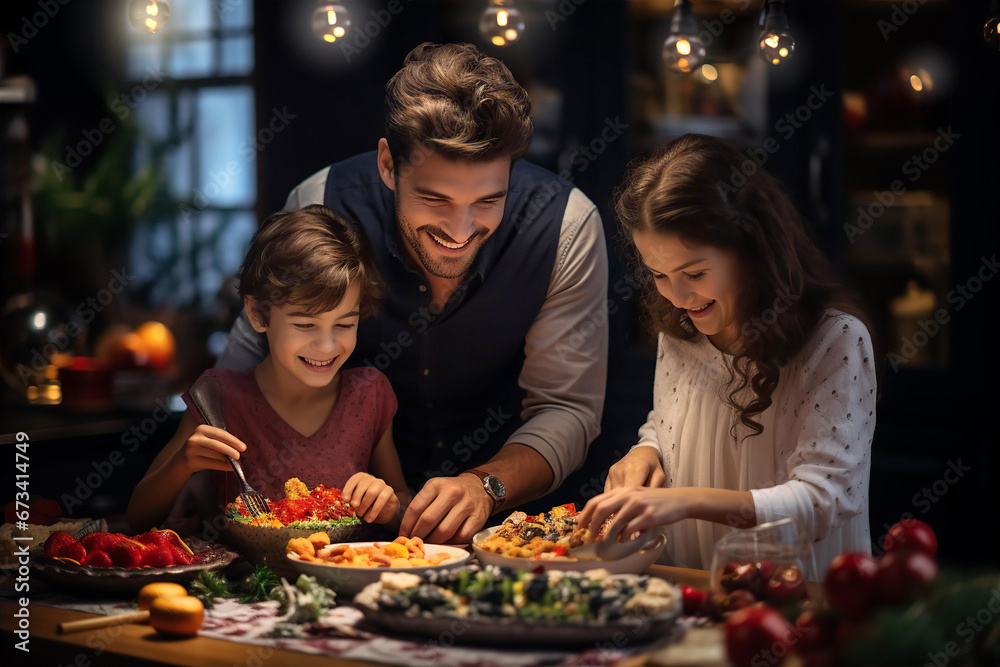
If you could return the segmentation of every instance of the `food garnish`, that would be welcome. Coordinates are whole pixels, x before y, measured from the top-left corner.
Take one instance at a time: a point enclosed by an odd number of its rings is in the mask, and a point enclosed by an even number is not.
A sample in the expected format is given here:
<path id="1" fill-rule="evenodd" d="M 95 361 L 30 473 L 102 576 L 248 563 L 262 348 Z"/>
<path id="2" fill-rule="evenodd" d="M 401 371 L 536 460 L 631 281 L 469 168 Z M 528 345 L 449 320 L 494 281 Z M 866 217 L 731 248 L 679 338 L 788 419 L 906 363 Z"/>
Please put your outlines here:
<path id="1" fill-rule="evenodd" d="M 285 498 L 277 501 L 267 500 L 271 512 L 254 518 L 242 499 L 238 497 L 228 505 L 226 515 L 229 520 L 251 525 L 280 528 L 284 527 L 314 530 L 327 530 L 334 527 L 356 525 L 360 522 L 350 505 L 342 500 L 340 489 L 320 484 L 310 490 L 299 478 L 290 478 L 284 485 Z"/>
<path id="2" fill-rule="evenodd" d="M 533 516 L 517 511 L 508 516 L 492 535 L 476 544 L 480 549 L 503 556 L 536 560 L 562 559 L 574 561 L 572 550 L 599 540 L 611 518 L 607 520 L 596 538 L 588 530 L 577 525 L 578 514 L 574 502 L 554 507 L 549 511 Z"/>

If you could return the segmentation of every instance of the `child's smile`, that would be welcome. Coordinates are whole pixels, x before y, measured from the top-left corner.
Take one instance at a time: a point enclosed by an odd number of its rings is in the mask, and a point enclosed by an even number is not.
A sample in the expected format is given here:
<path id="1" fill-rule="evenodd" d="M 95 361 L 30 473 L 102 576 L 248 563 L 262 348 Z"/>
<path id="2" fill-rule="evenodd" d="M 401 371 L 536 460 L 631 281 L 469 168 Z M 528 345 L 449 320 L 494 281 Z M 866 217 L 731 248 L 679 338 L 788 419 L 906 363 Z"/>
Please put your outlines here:
<path id="1" fill-rule="evenodd" d="M 738 340 L 739 261 L 735 254 L 719 248 L 686 244 L 675 233 L 633 232 L 633 239 L 645 265 L 654 278 L 657 289 L 674 307 L 685 311 L 694 326 L 709 338 L 717 348 L 729 351 L 731 345 Z"/>
<path id="2" fill-rule="evenodd" d="M 255 329 L 266 333 L 270 349 L 270 355 L 276 380 L 290 389 L 306 387 L 321 388 L 329 386 L 356 346 L 360 292 L 358 286 L 352 285 L 334 310 L 320 313 L 312 313 L 304 306 L 287 303 L 272 308 L 268 322 L 265 326 L 253 317 L 252 309 L 248 308 Z"/>

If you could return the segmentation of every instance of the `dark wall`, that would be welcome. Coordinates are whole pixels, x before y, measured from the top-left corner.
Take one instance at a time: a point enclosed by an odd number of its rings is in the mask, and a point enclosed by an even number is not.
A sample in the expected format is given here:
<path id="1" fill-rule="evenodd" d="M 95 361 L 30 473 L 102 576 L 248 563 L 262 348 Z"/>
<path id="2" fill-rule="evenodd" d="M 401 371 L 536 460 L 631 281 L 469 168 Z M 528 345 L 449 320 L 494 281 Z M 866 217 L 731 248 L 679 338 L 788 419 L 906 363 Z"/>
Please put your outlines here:
<path id="1" fill-rule="evenodd" d="M 484 43 L 475 26 L 485 2 L 402 2 L 403 10 L 382 28 L 371 11 L 384 9 L 386 3 L 351 4 L 369 9 L 353 12 L 354 28 L 369 28 L 374 37 L 356 53 L 365 40 L 349 42 L 352 48 L 323 44 L 305 30 L 312 2 L 256 3 L 257 47 L 257 99 L 259 120 L 266 120 L 276 107 L 299 115 L 279 137 L 259 155 L 259 204 L 262 215 L 281 208 L 289 191 L 304 178 L 330 163 L 375 148 L 383 132 L 383 96 L 385 83 L 399 68 L 409 50 L 423 42 L 469 42 L 504 61 L 522 86 L 550 88 L 562 93 L 561 117 L 555 128 L 540 130 L 557 148 L 531 159 L 557 173 L 569 168 L 568 178 L 593 200 L 601 212 L 611 253 L 611 286 L 619 285 L 619 293 L 612 292 L 612 340 L 607 402 L 601 436 L 592 445 L 587 464 L 549 498 L 535 503 L 540 511 L 557 502 L 582 501 L 603 489 L 603 475 L 611 464 L 627 452 L 652 403 L 653 354 L 637 345 L 635 303 L 621 297 L 628 287 L 623 283 L 610 204 L 612 189 L 618 185 L 631 155 L 628 131 L 614 141 L 596 143 L 595 160 L 572 160 L 574 152 L 591 146 L 608 124 L 629 125 L 627 60 L 627 5 L 619 2 L 586 2 L 550 21 L 540 4 L 524 3 L 528 28 L 519 47 L 505 50 Z"/>

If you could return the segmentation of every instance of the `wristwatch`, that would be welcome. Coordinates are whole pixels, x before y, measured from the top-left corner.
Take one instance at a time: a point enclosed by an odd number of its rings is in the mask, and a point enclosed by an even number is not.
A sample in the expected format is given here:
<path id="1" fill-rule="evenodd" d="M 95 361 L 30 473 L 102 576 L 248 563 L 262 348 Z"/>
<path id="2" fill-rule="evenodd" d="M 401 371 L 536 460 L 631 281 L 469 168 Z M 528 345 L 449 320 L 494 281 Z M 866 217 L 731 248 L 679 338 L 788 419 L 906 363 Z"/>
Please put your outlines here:
<path id="1" fill-rule="evenodd" d="M 464 471 L 476 476 L 482 481 L 483 487 L 486 492 L 493 501 L 493 507 L 490 514 L 495 512 L 502 506 L 506 499 L 506 488 L 503 482 L 499 478 L 479 469 L 474 468 Z"/>

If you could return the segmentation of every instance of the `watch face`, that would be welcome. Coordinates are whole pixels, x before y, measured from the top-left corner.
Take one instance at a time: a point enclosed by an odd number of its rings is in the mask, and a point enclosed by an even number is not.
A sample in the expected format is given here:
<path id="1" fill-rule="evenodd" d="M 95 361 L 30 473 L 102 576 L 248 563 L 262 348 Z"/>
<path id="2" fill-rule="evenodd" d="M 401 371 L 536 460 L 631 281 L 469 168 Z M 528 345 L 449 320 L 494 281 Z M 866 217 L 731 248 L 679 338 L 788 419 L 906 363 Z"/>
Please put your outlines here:
<path id="1" fill-rule="evenodd" d="M 505 486 L 501 480 L 494 476 L 487 476 L 484 481 L 488 484 L 489 492 L 497 499 L 504 499 L 506 492 Z"/>

